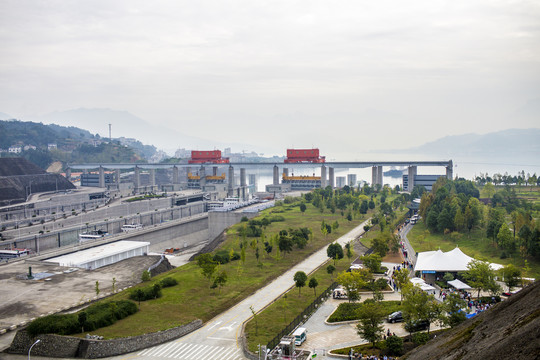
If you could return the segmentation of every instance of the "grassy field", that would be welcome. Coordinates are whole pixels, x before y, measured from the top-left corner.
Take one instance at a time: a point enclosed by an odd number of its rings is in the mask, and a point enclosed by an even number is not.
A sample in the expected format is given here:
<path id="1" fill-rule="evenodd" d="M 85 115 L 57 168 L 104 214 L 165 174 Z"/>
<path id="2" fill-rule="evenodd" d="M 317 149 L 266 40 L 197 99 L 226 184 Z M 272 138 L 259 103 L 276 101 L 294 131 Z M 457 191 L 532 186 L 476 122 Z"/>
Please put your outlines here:
<path id="1" fill-rule="evenodd" d="M 271 254 L 267 256 L 259 238 L 260 265 L 258 264 L 252 248 L 247 246 L 245 265 L 238 260 L 220 266 L 219 272 L 226 271 L 228 275 L 228 281 L 221 291 L 210 288 L 211 282 L 203 276 L 199 267 L 194 263 L 187 264 L 151 279 L 151 281 L 138 286 L 146 286 L 166 276 L 174 277 L 178 282 L 178 286 L 162 289 L 163 294 L 161 298 L 141 303 L 141 311 L 106 328 L 100 329 L 93 333 L 109 338 L 132 336 L 166 329 L 185 324 L 195 319 L 200 319 L 205 322 L 226 310 L 256 291 L 305 258 L 349 231 L 362 222 L 363 217 L 357 218 L 350 222 L 338 212 L 332 215 L 328 209 L 323 214 L 311 204 L 307 204 L 307 209 L 305 213 L 300 212 L 298 204 L 284 205 L 265 210 L 260 216 L 271 215 L 279 215 L 284 217 L 286 221 L 272 223 L 263 231 L 268 242 L 269 237 L 283 229 L 306 227 L 313 230 L 313 235 L 304 250 L 295 248 L 290 254 L 282 253 L 280 259 L 275 258 L 277 244 L 275 244 Z M 239 227 L 246 223 L 240 223 L 230 228 L 227 233 L 227 239 L 219 249 L 233 250 L 240 253 L 241 238 L 237 234 Z M 337 220 L 340 227 L 325 237 L 320 231 L 322 219 L 330 225 Z M 320 284 L 317 290 L 322 290 L 325 285 L 325 275 L 317 275 Z M 111 297 L 115 299 L 126 299 L 129 295 L 128 290 Z M 314 292 L 307 287 L 301 292 L 306 296 Z M 248 238 L 248 242 L 255 238 Z M 293 307 L 290 312 L 292 318 Z"/>
<path id="2" fill-rule="evenodd" d="M 515 190 L 517 197 L 531 202 L 534 204 L 540 204 L 540 187 L 536 186 L 520 186 L 514 185 L 510 187 Z M 484 187 L 479 186 L 480 192 L 480 198 L 486 198 L 488 197 L 485 191 L 484 192 Z M 505 186 L 497 186 L 495 189 L 496 192 L 503 190 Z"/>
<path id="3" fill-rule="evenodd" d="M 475 258 L 488 260 L 487 261 L 504 265 L 513 264 L 519 267 L 523 268 L 525 264 L 522 258 L 517 254 L 505 259 L 499 258 L 500 250 L 496 248 L 492 241 L 486 238 L 484 231 L 478 230 L 472 231 L 469 236 L 466 232 L 462 237 L 456 241 L 452 240 L 449 236 L 445 236 L 441 234 L 427 234 L 425 224 L 422 221 L 413 226 L 408 235 L 408 239 L 416 252 L 430 251 L 440 249 L 443 251 L 449 251 L 453 249 L 457 246 L 467 255 Z M 531 271 L 525 276 L 537 278 L 540 278 L 540 263 L 529 258 L 528 263 Z"/>

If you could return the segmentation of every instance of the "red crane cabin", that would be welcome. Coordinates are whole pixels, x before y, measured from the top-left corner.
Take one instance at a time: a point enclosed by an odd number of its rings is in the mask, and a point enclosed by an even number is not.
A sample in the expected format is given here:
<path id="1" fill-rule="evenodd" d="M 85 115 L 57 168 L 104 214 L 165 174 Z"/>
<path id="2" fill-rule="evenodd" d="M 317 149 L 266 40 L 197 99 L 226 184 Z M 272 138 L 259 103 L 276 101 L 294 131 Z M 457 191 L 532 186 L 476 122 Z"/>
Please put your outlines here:
<path id="1" fill-rule="evenodd" d="M 221 150 L 213 150 L 211 151 L 191 151 L 191 159 L 187 162 L 191 164 L 200 163 L 213 163 L 218 164 L 225 163 L 229 163 L 229 159 L 221 157 Z"/>
<path id="2" fill-rule="evenodd" d="M 325 157 L 319 155 L 319 149 L 287 149 L 287 159 L 283 162 L 288 163 L 297 163 L 301 162 L 320 163 L 325 163 Z"/>

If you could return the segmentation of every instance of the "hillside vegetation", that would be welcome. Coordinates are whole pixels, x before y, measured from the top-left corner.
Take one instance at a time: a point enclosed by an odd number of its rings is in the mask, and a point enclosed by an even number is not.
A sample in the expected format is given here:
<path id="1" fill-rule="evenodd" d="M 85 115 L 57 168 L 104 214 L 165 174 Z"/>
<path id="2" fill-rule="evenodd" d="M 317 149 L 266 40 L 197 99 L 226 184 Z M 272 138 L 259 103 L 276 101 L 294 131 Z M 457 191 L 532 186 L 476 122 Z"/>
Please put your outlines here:
<path id="1" fill-rule="evenodd" d="M 46 125 L 40 123 L 11 120 L 9 121 L 0 121 L 0 148 L 6 150 L 12 146 L 31 146 L 36 148 L 29 148 L 18 154 L 1 153 L 2 157 L 23 157 L 44 169 L 54 162 L 59 161 L 63 163 L 82 163 L 107 162 L 111 163 L 128 162 L 139 162 L 144 161 L 156 151 L 155 147 L 144 145 L 137 141 L 129 141 L 129 145 L 123 145 L 120 140 L 102 141 L 98 135 L 91 134 L 89 131 L 74 127 L 66 127 L 52 124 Z M 49 149 L 48 144 L 56 144 L 57 149 Z"/>

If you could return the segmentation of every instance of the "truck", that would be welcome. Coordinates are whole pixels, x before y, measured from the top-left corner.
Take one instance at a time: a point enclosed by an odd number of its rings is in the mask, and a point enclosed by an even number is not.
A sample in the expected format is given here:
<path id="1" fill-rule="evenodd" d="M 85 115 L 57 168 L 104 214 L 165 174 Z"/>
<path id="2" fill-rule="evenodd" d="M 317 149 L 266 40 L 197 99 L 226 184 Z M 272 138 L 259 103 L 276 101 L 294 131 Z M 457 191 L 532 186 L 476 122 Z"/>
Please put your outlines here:
<path id="1" fill-rule="evenodd" d="M 292 336 L 294 337 L 295 345 L 300 346 L 307 338 L 307 329 L 302 327 L 300 327 L 295 330 Z"/>

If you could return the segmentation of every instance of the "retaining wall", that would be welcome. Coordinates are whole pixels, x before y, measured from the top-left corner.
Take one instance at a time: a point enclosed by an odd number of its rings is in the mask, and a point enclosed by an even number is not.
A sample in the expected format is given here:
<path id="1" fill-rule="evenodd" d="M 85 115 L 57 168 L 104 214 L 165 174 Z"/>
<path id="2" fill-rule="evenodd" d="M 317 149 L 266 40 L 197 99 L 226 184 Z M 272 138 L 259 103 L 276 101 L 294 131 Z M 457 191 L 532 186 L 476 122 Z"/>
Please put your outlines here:
<path id="1" fill-rule="evenodd" d="M 32 348 L 32 355 L 48 357 L 62 357 L 91 359 L 115 356 L 136 351 L 179 338 L 201 327 L 203 322 L 200 320 L 196 320 L 186 325 L 153 333 L 132 337 L 108 340 L 95 340 L 66 336 L 48 334 L 32 337 L 24 330 L 18 331 L 14 338 L 10 347 L 7 352 L 15 354 L 27 354 L 30 347 L 37 339 L 42 340 Z"/>

